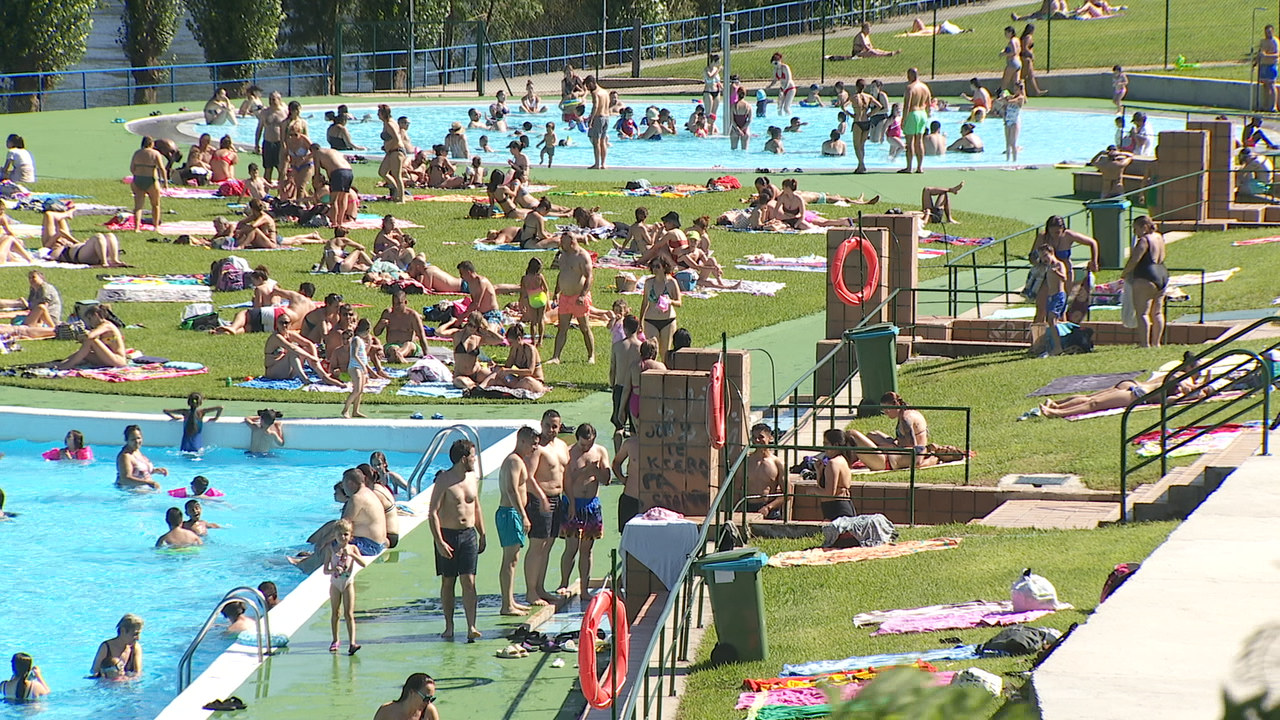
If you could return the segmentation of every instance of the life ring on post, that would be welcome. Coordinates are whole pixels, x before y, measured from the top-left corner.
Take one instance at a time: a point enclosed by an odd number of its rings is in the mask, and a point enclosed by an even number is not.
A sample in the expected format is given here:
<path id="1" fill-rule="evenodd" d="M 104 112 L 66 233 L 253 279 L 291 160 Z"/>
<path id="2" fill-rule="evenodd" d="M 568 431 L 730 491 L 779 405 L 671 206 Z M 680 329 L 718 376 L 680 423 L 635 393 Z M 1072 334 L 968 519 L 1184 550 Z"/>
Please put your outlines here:
<path id="1" fill-rule="evenodd" d="M 627 676 L 629 645 L 629 627 L 625 606 L 609 589 L 603 589 L 592 599 L 585 612 L 579 636 L 578 662 L 581 689 L 589 704 L 598 710 L 610 707 L 614 700 L 614 690 L 622 688 Z M 597 656 L 595 645 L 598 630 L 604 617 L 610 617 L 613 628 L 613 643 L 616 661 L 612 662 L 602 677 L 597 677 Z M 615 608 L 616 601 L 616 608 L 611 616 L 611 608 Z"/>
<path id="2" fill-rule="evenodd" d="M 720 449 L 725 446 L 727 438 L 726 432 L 725 383 L 724 363 L 718 360 L 711 368 L 708 387 L 708 430 L 711 448 Z"/>
<path id="3" fill-rule="evenodd" d="M 879 274 L 879 259 L 873 246 L 868 240 L 859 236 L 854 236 L 845 240 L 836 250 L 829 271 L 831 283 L 839 299 L 847 305 L 861 305 L 875 291 Z M 851 292 L 847 287 L 844 280 L 844 264 L 849 254 L 855 247 L 859 248 L 866 262 L 867 270 L 865 283 L 858 293 Z"/>

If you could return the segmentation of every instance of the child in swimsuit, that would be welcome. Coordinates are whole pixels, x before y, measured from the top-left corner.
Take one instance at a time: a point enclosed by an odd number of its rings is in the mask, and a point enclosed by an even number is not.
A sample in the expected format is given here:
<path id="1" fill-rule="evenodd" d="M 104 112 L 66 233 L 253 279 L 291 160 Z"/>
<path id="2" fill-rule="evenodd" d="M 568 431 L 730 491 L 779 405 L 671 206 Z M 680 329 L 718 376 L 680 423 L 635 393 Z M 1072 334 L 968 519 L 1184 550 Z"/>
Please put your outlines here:
<path id="1" fill-rule="evenodd" d="M 546 279 L 542 272 L 542 262 L 538 257 L 530 258 L 525 273 L 520 282 L 520 306 L 522 310 L 522 321 L 530 324 L 531 343 L 535 346 L 540 346 L 545 332 L 545 314 L 549 299 L 549 287 Z"/>
<path id="2" fill-rule="evenodd" d="M 331 624 L 332 642 L 329 648 L 329 652 L 337 652 L 339 648 L 338 629 L 340 611 L 345 619 L 349 641 L 348 655 L 354 655 L 362 647 L 355 642 L 354 606 L 355 602 L 355 586 L 351 581 L 355 564 L 365 568 L 367 562 L 356 547 L 351 542 L 353 535 L 353 527 L 351 521 L 343 518 L 337 522 L 334 529 L 335 537 L 324 550 L 325 557 L 323 567 L 324 574 L 330 577 Z"/>
<path id="3" fill-rule="evenodd" d="M 167 410 L 162 411 L 172 420 L 183 420 L 184 426 L 180 448 L 181 452 L 198 453 L 203 449 L 202 438 L 202 432 L 206 414 L 214 413 L 213 421 L 220 419 L 223 410 L 221 406 L 202 408 L 203 396 L 199 393 L 191 393 L 188 397 L 188 407 L 183 409 Z"/>

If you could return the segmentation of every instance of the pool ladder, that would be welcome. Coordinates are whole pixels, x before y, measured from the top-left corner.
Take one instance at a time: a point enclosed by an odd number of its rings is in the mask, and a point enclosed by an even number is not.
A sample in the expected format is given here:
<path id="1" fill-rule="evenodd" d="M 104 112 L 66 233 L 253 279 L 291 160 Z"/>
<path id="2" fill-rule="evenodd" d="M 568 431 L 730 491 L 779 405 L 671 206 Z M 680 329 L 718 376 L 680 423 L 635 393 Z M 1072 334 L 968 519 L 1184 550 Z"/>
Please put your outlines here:
<path id="1" fill-rule="evenodd" d="M 178 690 L 179 694 L 192 683 L 192 672 L 193 656 L 200 644 L 212 628 L 224 607 L 233 602 L 243 602 L 256 619 L 257 632 L 256 637 L 258 660 L 260 664 L 271 652 L 271 635 L 266 600 L 262 593 L 255 588 L 243 586 L 229 591 L 221 599 L 183 655 L 178 665 Z"/>
<path id="2" fill-rule="evenodd" d="M 432 439 L 416 465 L 407 482 L 414 498 L 423 491 L 422 482 L 431 465 L 441 452 L 446 450 L 445 442 L 455 435 L 460 435 L 472 441 L 476 445 L 477 459 L 477 474 L 480 479 L 484 477 L 483 465 L 480 456 L 482 449 L 478 433 L 473 427 L 463 424 L 455 424 L 440 430 Z"/>

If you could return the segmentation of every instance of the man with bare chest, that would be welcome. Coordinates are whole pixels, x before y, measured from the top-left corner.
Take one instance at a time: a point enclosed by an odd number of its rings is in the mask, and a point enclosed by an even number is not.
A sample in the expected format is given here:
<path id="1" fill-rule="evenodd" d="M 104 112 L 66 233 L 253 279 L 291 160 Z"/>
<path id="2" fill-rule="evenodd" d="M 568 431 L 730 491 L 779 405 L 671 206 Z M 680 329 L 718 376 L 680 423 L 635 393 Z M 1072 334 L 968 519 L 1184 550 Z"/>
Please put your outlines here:
<path id="1" fill-rule="evenodd" d="M 783 496 L 787 480 L 787 469 L 782 459 L 775 454 L 769 446 L 775 443 L 773 430 L 768 424 L 758 423 L 751 428 L 751 443 L 757 448 L 747 457 L 748 491 L 747 509 L 752 512 L 759 512 L 767 519 L 780 519 L 784 500 Z"/>
<path id="2" fill-rule="evenodd" d="M 495 514 L 495 525 L 503 552 L 499 576 L 502 601 L 500 614 L 514 616 L 526 614 L 530 608 L 514 600 L 514 578 L 521 548 L 526 544 L 531 524 L 526 507 L 532 480 L 529 475 L 528 464 L 537 442 L 537 432 L 531 427 L 525 426 L 517 430 L 515 448 L 503 461 L 499 476 L 501 500 Z"/>
<path id="3" fill-rule="evenodd" d="M 593 279 L 593 268 L 591 255 L 579 242 L 577 235 L 571 232 L 562 234 L 560 246 L 562 252 L 559 262 L 560 269 L 556 282 L 557 307 L 559 320 L 553 356 L 547 363 L 553 364 L 561 362 L 561 357 L 568 335 L 568 327 L 570 320 L 575 318 L 582 333 L 588 357 L 588 364 L 595 364 L 594 338 L 587 319 L 591 309 L 591 294 Z"/>
<path id="4" fill-rule="evenodd" d="M 565 469 L 569 460 L 569 447 L 557 437 L 562 424 L 561 417 L 555 409 L 547 409 L 541 420 L 541 430 L 529 461 L 529 469 L 533 482 L 527 484 L 526 514 L 530 521 L 529 538 L 529 549 L 524 562 L 524 572 L 526 584 L 526 602 L 531 605 L 546 605 L 557 599 L 545 590 L 545 579 L 552 547 L 560 532 L 560 527 L 566 507 L 564 495 Z"/>
<path id="5" fill-rule="evenodd" d="M 441 637 L 448 640 L 454 638 L 455 582 L 461 580 L 468 643 L 482 636 L 476 626 L 477 600 L 475 580 L 479 554 L 483 552 L 486 544 L 476 471 L 477 459 L 475 447 L 469 440 L 461 439 L 454 442 L 448 453 L 453 466 L 436 474 L 429 509 L 429 521 L 435 544 L 435 558 L 437 573 L 441 578 L 441 608 L 446 622 Z"/>
<path id="6" fill-rule="evenodd" d="M 609 484 L 611 480 L 611 468 L 605 447 L 596 444 L 596 431 L 590 424 L 582 423 L 576 430 L 576 442 L 569 450 L 569 461 L 565 472 L 566 494 L 573 504 L 561 529 L 561 536 L 565 538 L 566 544 L 561 560 L 561 584 L 556 593 L 566 597 L 573 593 L 570 582 L 576 559 L 578 565 L 580 585 L 579 596 L 587 599 L 591 574 L 593 542 L 603 537 L 603 521 L 601 505 L 598 493 L 600 484 Z"/>
<path id="7" fill-rule="evenodd" d="M 385 331 L 386 339 L 384 346 L 388 362 L 395 363 L 410 362 L 409 358 L 417 357 L 425 354 L 427 345 L 422 316 L 415 310 L 408 306 L 406 295 L 401 289 L 392 294 L 391 307 L 383 312 L 373 329 L 373 335 L 379 335 Z"/>

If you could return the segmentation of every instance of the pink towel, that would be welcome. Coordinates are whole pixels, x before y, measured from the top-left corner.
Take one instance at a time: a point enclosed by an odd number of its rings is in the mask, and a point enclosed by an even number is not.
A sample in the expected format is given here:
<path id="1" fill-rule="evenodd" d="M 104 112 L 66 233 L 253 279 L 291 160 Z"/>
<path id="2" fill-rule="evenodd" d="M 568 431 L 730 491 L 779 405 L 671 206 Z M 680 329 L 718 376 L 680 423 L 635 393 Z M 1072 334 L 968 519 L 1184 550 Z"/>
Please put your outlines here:
<path id="1" fill-rule="evenodd" d="M 822 705 L 827 704 L 830 700 L 828 689 L 818 688 L 800 688 L 796 689 L 783 689 L 760 692 L 742 692 L 734 709 L 742 710 L 751 708 L 762 695 L 764 696 L 764 705 L 782 705 L 796 707 Z M 829 686 L 830 690 L 839 689 L 842 700 L 852 700 L 869 682 L 856 682 L 838 686 Z M 931 674 L 936 685 L 949 685 L 956 672 L 952 671 Z"/>
<path id="2" fill-rule="evenodd" d="M 896 634 L 929 632 L 942 630 L 963 629 L 985 626 L 1002 626 L 1029 622 L 1045 615 L 1052 614 L 1052 609 L 1021 612 L 1004 611 L 990 612 L 985 611 L 955 612 L 946 612 L 927 616 L 891 619 L 882 623 L 872 636 Z"/>

